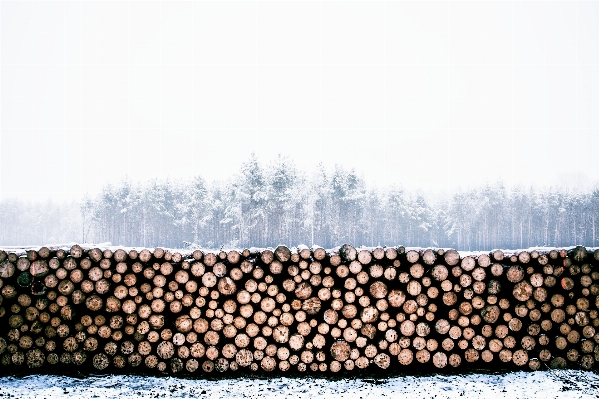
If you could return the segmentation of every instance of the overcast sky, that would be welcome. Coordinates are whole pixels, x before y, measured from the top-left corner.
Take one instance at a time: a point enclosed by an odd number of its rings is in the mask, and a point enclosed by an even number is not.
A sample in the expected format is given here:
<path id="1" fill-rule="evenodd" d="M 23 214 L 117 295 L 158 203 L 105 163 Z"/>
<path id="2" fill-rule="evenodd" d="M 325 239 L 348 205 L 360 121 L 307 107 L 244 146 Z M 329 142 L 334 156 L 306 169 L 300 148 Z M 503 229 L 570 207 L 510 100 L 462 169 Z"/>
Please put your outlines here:
<path id="1" fill-rule="evenodd" d="M 132 180 L 200 175 L 210 180 L 230 177 L 253 151 L 265 162 L 281 154 L 289 156 L 299 168 L 310 170 L 321 162 L 330 167 L 337 163 L 361 172 L 372 185 L 400 183 L 409 188 L 442 189 L 502 179 L 505 184 L 578 185 L 599 183 L 599 2 L 279 2 L 1 2 L 0 198 L 55 199 L 75 198 L 126 177 Z"/>

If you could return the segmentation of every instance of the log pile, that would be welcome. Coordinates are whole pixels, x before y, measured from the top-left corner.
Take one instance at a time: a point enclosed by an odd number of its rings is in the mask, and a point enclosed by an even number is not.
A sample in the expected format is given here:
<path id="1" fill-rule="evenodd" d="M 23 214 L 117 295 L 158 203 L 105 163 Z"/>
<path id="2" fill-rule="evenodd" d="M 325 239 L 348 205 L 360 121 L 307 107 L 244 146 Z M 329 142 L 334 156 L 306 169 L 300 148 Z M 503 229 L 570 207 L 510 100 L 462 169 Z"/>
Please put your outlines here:
<path id="1" fill-rule="evenodd" d="M 595 368 L 599 361 L 599 251 L 581 247 L 464 254 L 451 249 L 427 249 L 396 247 L 355 248 L 347 244 L 332 250 L 307 246 L 222 251 L 181 253 L 162 249 L 84 248 L 78 245 L 67 248 L 43 248 L 25 251 L 0 251 L 0 367 L 1 371 L 73 369 L 84 372 L 159 373 L 295 373 L 330 373 L 404 369 L 416 366 L 429 369 L 480 368 L 490 369 Z"/>

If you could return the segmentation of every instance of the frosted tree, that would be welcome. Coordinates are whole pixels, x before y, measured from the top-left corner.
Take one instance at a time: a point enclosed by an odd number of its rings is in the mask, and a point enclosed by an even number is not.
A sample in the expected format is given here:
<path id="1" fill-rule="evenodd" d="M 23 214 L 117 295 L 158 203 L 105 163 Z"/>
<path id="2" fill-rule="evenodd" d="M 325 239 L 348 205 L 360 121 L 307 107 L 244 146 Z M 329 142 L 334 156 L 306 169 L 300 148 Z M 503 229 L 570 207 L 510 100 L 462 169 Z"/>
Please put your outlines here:
<path id="1" fill-rule="evenodd" d="M 266 241 L 266 237 L 268 230 L 266 223 L 266 207 L 268 196 L 266 180 L 263 169 L 259 163 L 255 154 L 253 152 L 249 159 L 241 165 L 240 175 L 236 177 L 233 184 L 234 188 L 234 194 L 233 199 L 239 208 L 238 221 L 241 234 L 239 241 L 245 245 L 264 245 Z"/>
<path id="2" fill-rule="evenodd" d="M 406 209 L 407 205 L 404 191 L 400 186 L 394 185 L 388 190 L 385 203 L 386 215 L 384 219 L 387 233 L 384 241 L 391 243 L 400 241 L 405 234 L 404 225 L 404 221 L 406 217 Z"/>
<path id="3" fill-rule="evenodd" d="M 295 199 L 293 191 L 298 188 L 293 185 L 298 183 L 297 172 L 293 163 L 288 158 L 279 156 L 269 164 L 266 175 L 268 204 L 267 208 L 269 225 L 270 225 L 268 243 L 272 246 L 276 245 L 280 242 L 289 240 L 290 229 L 293 228 L 293 218 L 296 216 L 295 211 Z"/>
<path id="4" fill-rule="evenodd" d="M 204 179 L 199 176 L 195 176 L 192 180 L 188 191 L 186 191 L 186 199 L 187 201 L 185 210 L 188 214 L 188 218 L 190 222 L 190 226 L 193 232 L 193 243 L 199 243 L 206 240 L 203 232 L 210 217 L 208 212 L 209 204 L 208 191 Z"/>

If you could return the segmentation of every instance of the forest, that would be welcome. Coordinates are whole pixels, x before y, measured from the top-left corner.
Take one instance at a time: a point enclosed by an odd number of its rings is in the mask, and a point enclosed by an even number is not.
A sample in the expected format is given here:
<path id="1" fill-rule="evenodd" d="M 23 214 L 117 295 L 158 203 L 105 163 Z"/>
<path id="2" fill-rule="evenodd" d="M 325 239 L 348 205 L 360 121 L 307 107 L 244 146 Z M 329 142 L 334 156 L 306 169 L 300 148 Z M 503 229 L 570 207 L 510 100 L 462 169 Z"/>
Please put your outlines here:
<path id="1" fill-rule="evenodd" d="M 338 166 L 330 170 L 322 166 L 310 173 L 299 170 L 290 159 L 281 156 L 265 165 L 253 154 L 242 165 L 238 173 L 226 181 L 208 182 L 199 176 L 184 180 L 171 179 L 136 182 L 125 180 L 104 186 L 97 195 L 88 195 L 81 200 L 68 203 L 45 202 L 39 203 L 8 199 L 0 201 L 0 245 L 38 245 L 69 242 L 110 243 L 114 245 L 180 248 L 184 247 L 215 248 L 273 247 L 279 245 L 314 244 L 329 248 L 348 243 L 357 246 L 395 246 L 450 247 L 460 250 L 489 250 L 497 248 L 526 248 L 534 246 L 598 246 L 599 188 L 585 192 L 517 187 L 508 190 L 501 181 L 442 195 L 407 191 L 400 183 L 381 188 L 373 187 L 354 170 Z"/>

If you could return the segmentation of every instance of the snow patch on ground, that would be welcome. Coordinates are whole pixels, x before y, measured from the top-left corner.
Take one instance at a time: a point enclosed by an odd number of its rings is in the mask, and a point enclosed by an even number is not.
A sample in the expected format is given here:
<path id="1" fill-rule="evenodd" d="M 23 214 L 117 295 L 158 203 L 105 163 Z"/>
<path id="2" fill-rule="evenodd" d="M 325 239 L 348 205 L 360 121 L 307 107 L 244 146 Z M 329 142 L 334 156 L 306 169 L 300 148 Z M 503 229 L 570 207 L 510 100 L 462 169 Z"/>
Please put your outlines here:
<path id="1" fill-rule="evenodd" d="M 33 375 L 24 377 L 0 377 L 0 398 L 38 399 L 81 398 L 195 398 L 218 399 L 247 398 L 270 398 L 291 397 L 300 399 L 329 398 L 333 399 L 352 398 L 400 398 L 404 399 L 443 398 L 537 398 L 541 399 L 560 398 L 599 398 L 599 375 L 593 372 L 583 371 L 561 370 L 555 371 L 521 372 L 494 374 L 480 374 L 405 376 L 381 379 L 340 379 L 331 381 L 319 378 L 288 378 L 256 379 L 244 378 L 215 380 L 187 379 L 168 377 L 119 376 L 111 375 L 98 377 L 78 378 L 59 376 Z"/>

